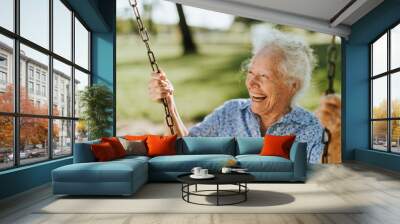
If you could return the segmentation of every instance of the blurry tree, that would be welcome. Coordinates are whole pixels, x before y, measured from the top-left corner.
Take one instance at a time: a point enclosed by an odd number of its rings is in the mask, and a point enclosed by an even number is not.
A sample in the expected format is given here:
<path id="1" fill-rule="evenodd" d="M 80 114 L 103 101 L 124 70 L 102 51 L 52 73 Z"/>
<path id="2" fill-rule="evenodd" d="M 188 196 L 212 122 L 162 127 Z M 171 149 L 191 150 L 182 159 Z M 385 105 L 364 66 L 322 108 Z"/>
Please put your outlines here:
<path id="1" fill-rule="evenodd" d="M 147 30 L 153 35 L 157 35 L 157 30 L 152 18 L 153 6 L 153 5 L 157 3 L 157 0 L 144 0 L 142 1 L 143 5 L 143 16 L 142 16 L 146 26 Z"/>
<path id="2" fill-rule="evenodd" d="M 197 52 L 197 47 L 193 39 L 191 31 L 188 25 L 187 24 L 184 12 L 181 4 L 176 4 L 177 11 L 179 16 L 179 29 L 181 33 L 182 38 L 182 42 L 183 50 L 184 55 L 191 54 L 196 54 Z"/>
<path id="3" fill-rule="evenodd" d="M 250 18 L 240 17 L 236 16 L 234 20 L 234 22 L 242 23 L 250 26 L 251 25 L 259 23 L 263 22 L 262 21 L 256 20 Z"/>
<path id="4" fill-rule="evenodd" d="M 118 34 L 128 34 L 137 33 L 136 30 L 134 22 L 136 22 L 132 19 L 125 19 L 117 18 L 116 25 L 116 30 Z"/>
<path id="5" fill-rule="evenodd" d="M 400 138 L 400 121 L 398 120 L 393 120 L 392 123 L 392 142 L 398 142 L 399 144 Z M 396 99 L 394 100 L 392 100 L 392 106 L 391 104 L 392 110 L 392 117 L 400 117 L 400 100 Z"/>
<path id="6" fill-rule="evenodd" d="M 387 135 L 387 122 L 374 122 L 373 127 L 373 135 L 374 139 L 378 139 L 376 138 L 382 139 L 386 139 Z M 375 107 L 373 107 L 373 118 L 386 118 L 387 116 L 387 101 L 385 100 L 383 101 L 381 101 L 379 105 Z"/>
<path id="7" fill-rule="evenodd" d="M 27 117 L 22 117 L 20 120 L 20 126 L 22 127 L 20 130 L 20 148 L 24 149 L 26 145 L 33 145 L 40 144 L 44 145 L 47 143 L 48 135 L 48 119 Z M 0 122 L 1 126 L 0 131 L 0 145 L 3 147 L 12 147 L 13 143 L 13 121 L 11 116 L 0 116 Z M 23 109 L 24 113 L 29 114 L 47 114 L 48 106 L 36 105 L 30 100 L 25 88 L 21 87 L 20 90 L 20 105 Z M 13 85 L 8 85 L 5 93 L 0 94 L 0 108 L 4 111 L 13 112 Z M 59 135 L 59 130 L 57 126 L 55 126 L 53 134 L 53 138 L 57 138 Z M 53 111 L 57 114 L 59 114 L 58 110 Z"/>

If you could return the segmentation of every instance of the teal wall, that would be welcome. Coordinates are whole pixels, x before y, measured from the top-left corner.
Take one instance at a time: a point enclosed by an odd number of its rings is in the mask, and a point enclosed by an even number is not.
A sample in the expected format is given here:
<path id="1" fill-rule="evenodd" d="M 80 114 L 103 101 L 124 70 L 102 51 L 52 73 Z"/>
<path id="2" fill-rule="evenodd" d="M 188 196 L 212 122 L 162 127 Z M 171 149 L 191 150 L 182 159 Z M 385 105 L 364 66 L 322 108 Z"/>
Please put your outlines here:
<path id="1" fill-rule="evenodd" d="M 385 31 L 394 24 L 400 22 L 400 0 L 386 0 L 376 8 L 361 19 L 351 27 L 352 31 L 348 40 L 343 40 L 342 44 L 344 56 L 343 65 L 344 63 L 344 77 L 342 85 L 343 95 L 343 141 L 343 160 L 355 160 L 393 170 L 400 170 L 400 157 L 395 155 L 369 150 L 369 143 L 370 139 L 369 108 L 370 103 L 369 92 L 369 43 Z"/>
<path id="2" fill-rule="evenodd" d="M 93 83 L 102 83 L 106 85 L 115 93 L 115 26 L 116 0 L 66 0 L 79 15 L 92 32 L 92 39 L 91 37 L 92 48 L 91 55 L 92 59 L 91 70 L 93 75 L 92 80 Z M 0 199 L 16 194 L 47 183 L 51 180 L 51 171 L 56 168 L 62 166 L 72 163 L 72 157 L 55 160 L 46 162 L 17 168 L 0 172 Z M 110 132 L 115 135 L 115 96 L 114 99 L 114 106 L 113 127 L 110 127 Z"/>

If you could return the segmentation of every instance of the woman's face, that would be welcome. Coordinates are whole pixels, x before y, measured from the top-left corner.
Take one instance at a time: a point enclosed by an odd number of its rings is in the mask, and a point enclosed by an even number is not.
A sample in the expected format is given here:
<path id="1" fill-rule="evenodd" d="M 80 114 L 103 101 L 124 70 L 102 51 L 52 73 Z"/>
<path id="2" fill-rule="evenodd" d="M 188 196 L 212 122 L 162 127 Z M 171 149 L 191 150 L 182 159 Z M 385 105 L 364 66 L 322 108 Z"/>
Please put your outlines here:
<path id="1" fill-rule="evenodd" d="M 253 59 L 246 77 L 246 86 L 248 90 L 251 101 L 251 108 L 254 113 L 261 116 L 270 114 L 275 112 L 284 112 L 287 110 L 291 103 L 292 98 L 298 89 L 299 83 L 298 81 L 285 75 L 280 73 L 278 69 L 279 63 L 283 60 L 282 55 L 278 50 L 267 48 L 257 54 Z M 287 79 L 291 79 L 289 83 Z"/>

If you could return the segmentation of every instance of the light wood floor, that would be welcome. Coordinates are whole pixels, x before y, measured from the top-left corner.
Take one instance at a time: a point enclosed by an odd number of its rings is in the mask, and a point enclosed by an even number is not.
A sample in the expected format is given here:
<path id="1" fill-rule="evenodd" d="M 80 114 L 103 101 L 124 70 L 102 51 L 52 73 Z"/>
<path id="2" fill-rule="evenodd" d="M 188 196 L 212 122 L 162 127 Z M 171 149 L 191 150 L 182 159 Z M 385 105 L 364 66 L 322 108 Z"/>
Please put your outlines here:
<path id="1" fill-rule="evenodd" d="M 33 224 L 68 223 L 101 224 L 159 224 L 215 224 L 226 223 L 230 224 L 277 223 L 302 223 L 306 224 L 321 223 L 359 223 L 400 224 L 400 174 L 391 172 L 357 163 L 347 163 L 342 165 L 317 165 L 310 168 L 308 182 L 319 184 L 338 195 L 346 201 L 362 201 L 368 205 L 360 213 L 352 214 L 149 214 L 38 214 L 33 212 L 39 207 L 56 199 L 51 193 L 50 185 L 46 185 L 4 200 L 0 202 L 0 223 L 24 223 Z"/>

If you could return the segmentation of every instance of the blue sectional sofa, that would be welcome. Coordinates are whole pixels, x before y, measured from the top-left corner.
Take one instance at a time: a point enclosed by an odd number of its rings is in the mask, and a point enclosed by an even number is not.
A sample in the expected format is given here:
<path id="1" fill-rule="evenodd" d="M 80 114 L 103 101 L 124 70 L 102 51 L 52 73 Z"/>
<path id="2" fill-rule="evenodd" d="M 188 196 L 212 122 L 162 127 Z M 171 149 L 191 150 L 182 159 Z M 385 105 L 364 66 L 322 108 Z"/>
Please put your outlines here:
<path id="1" fill-rule="evenodd" d="M 194 167 L 199 166 L 208 169 L 212 172 L 217 172 L 231 159 L 236 160 L 241 167 L 246 169 L 256 177 L 256 181 L 263 182 L 274 182 L 278 181 L 293 182 L 304 182 L 306 178 L 306 144 L 298 142 L 293 143 L 290 153 L 290 159 L 272 156 L 258 156 L 263 144 L 263 138 L 247 137 L 238 138 L 228 137 L 184 137 L 177 140 L 177 155 L 152 157 L 140 156 L 128 156 L 121 159 L 105 162 L 96 162 L 89 145 L 99 142 L 95 141 L 75 144 L 74 163 L 56 169 L 52 171 L 53 194 L 84 195 L 132 195 L 143 185 L 147 182 L 175 181 L 178 175 L 189 172 Z"/>

